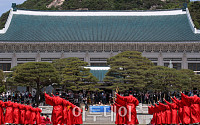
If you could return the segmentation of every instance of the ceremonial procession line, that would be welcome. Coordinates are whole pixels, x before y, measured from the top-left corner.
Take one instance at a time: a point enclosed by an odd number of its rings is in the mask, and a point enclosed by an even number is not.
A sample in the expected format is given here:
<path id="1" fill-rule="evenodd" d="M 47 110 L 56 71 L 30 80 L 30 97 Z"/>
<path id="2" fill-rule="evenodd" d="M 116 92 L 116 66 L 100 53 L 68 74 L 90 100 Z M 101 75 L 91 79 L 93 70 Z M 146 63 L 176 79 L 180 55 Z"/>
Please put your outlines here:
<path id="1" fill-rule="evenodd" d="M 160 102 L 154 106 L 149 106 L 148 111 L 149 115 L 153 116 L 152 121 L 151 119 L 151 124 L 196 124 L 200 123 L 200 98 L 196 95 L 190 97 L 182 93 L 181 94 L 181 100 L 178 100 L 176 97 L 172 98 L 173 104 L 165 100 L 166 105 Z M 41 124 L 41 117 L 40 115 L 42 111 L 40 108 L 34 108 L 29 105 L 25 105 L 14 103 L 10 101 L 6 102 L 0 101 L 0 124 L 7 124 L 5 123 L 14 124 Z M 46 104 L 53 106 L 53 109 L 51 113 L 51 120 L 53 124 L 64 124 L 68 125 L 83 124 L 85 111 L 66 100 L 58 96 L 53 96 L 55 95 L 50 96 L 45 93 L 45 98 Z M 116 124 L 127 124 L 125 125 L 139 124 L 137 116 L 136 106 L 138 106 L 139 102 L 136 98 L 131 95 L 127 96 L 121 96 L 116 93 L 116 97 L 115 102 L 111 107 L 111 115 L 115 113 L 114 119 Z M 104 121 L 103 124 L 109 123 L 113 123 L 108 121 Z M 105 119 L 100 119 L 103 120 Z"/>
<path id="2" fill-rule="evenodd" d="M 52 119 L 53 124 L 65 124 L 69 125 L 74 124 L 82 124 L 83 122 L 82 116 L 83 110 L 82 110 L 78 107 L 74 105 L 68 101 L 59 97 L 60 96 L 54 96 L 52 97 L 45 93 L 45 96 L 46 104 L 52 105 L 53 107 L 51 121 Z M 115 103 L 110 107 L 112 107 L 111 110 L 116 113 L 115 125 L 116 124 L 139 124 L 137 117 L 136 107 L 139 103 L 139 101 L 134 97 L 132 95 L 126 96 L 123 97 L 116 93 L 117 99 L 116 97 Z"/>
<path id="3" fill-rule="evenodd" d="M 33 107 L 29 105 L 25 105 L 11 102 L 11 101 L 6 102 L 0 101 L 0 124 L 39 124 L 41 123 L 40 114 L 42 111 L 41 109 L 37 108 L 33 108 Z M 5 114 L 4 112 L 5 110 Z"/>
<path id="4" fill-rule="evenodd" d="M 190 97 L 182 93 L 181 94 L 181 100 L 178 100 L 176 97 L 172 98 L 173 103 L 169 103 L 169 102 L 165 100 L 165 101 L 167 104 L 168 105 L 162 104 L 160 101 L 158 105 L 156 103 L 155 106 L 148 107 L 149 111 L 149 114 L 153 114 L 153 119 L 151 120 L 151 124 L 196 124 L 200 123 L 200 98 L 196 95 Z"/>

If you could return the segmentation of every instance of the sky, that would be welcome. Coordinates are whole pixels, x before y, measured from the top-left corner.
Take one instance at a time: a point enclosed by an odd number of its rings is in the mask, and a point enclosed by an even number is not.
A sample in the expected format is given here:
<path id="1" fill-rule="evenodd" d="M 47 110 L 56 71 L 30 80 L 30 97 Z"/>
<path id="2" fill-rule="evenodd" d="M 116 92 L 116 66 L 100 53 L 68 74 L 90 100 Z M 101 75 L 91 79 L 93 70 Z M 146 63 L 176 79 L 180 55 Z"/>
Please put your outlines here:
<path id="1" fill-rule="evenodd" d="M 20 4 L 24 2 L 25 1 L 27 0 L 0 0 L 0 15 L 1 15 L 6 12 L 10 9 L 11 9 L 12 3 L 15 3 Z"/>

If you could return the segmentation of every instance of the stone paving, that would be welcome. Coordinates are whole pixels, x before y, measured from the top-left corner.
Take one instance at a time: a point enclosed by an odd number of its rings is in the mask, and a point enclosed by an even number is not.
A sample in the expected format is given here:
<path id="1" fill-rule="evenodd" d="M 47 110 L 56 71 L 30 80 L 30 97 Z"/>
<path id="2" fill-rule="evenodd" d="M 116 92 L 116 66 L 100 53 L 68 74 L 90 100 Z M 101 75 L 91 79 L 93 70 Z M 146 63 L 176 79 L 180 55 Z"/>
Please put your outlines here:
<path id="1" fill-rule="evenodd" d="M 88 124 L 88 125 L 92 124 L 99 125 L 105 125 L 107 124 L 108 125 L 116 123 L 114 122 L 115 118 L 115 113 L 111 112 L 106 112 L 102 113 L 96 112 L 97 113 L 86 111 L 84 111 L 83 114 L 83 124 Z M 138 120 L 140 124 L 149 124 L 151 119 L 152 119 L 152 115 L 149 115 L 148 112 L 148 106 L 146 105 L 138 104 L 140 105 L 136 107 L 137 115 Z M 42 113 L 47 114 L 50 116 L 53 108 L 52 106 L 40 106 L 41 110 L 42 108 Z"/>

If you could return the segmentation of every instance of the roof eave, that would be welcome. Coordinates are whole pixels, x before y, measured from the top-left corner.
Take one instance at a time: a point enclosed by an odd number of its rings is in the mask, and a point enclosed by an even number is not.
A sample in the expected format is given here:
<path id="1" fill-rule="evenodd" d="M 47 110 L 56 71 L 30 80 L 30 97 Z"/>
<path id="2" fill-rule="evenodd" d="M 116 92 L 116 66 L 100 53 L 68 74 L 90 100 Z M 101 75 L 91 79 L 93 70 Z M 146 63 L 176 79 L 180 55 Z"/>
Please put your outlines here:
<path id="1" fill-rule="evenodd" d="M 0 29 L 0 34 L 2 34 L 6 33 L 6 32 L 8 29 L 10 25 L 13 15 L 13 9 L 10 9 L 10 12 L 5 25 L 5 29 L 4 27 L 1 31 Z"/>
<path id="2" fill-rule="evenodd" d="M 187 18 L 188 16 L 189 23 L 193 32 L 196 34 L 200 34 L 200 30 L 198 30 L 195 26 L 193 22 L 188 8 L 186 8 Z"/>
<path id="3" fill-rule="evenodd" d="M 0 44 L 4 44 L 9 43 L 9 44 L 13 43 L 20 44 L 84 44 L 82 43 L 87 44 L 92 44 L 96 43 L 103 44 L 117 44 L 115 43 L 122 44 L 182 44 L 180 43 L 185 44 L 191 43 L 189 44 L 194 43 L 200 43 L 200 39 L 199 41 L 178 41 L 172 42 L 174 41 L 170 42 L 169 41 L 161 42 L 163 41 L 157 42 L 159 41 L 155 42 L 107 42 L 109 41 L 102 42 L 88 42 L 90 41 L 86 42 L 34 42 L 36 41 L 30 42 L 31 41 L 27 42 L 23 42 L 11 41 L 0 41 Z"/>

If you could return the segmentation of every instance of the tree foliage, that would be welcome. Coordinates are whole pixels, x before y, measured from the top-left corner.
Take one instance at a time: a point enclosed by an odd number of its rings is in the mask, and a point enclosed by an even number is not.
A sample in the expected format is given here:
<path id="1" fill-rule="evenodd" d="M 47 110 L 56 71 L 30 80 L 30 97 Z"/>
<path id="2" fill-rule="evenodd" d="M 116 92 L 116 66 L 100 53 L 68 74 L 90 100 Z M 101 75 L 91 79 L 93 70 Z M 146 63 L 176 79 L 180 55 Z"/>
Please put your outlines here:
<path id="1" fill-rule="evenodd" d="M 200 89 L 200 75 L 195 75 L 195 74 L 192 70 L 186 69 L 182 69 L 178 71 L 182 74 L 186 74 L 187 75 L 190 82 L 188 83 L 190 84 L 187 84 L 183 85 L 183 89 L 188 90 L 190 90 L 196 88 Z"/>
<path id="2" fill-rule="evenodd" d="M 147 84 L 146 89 L 155 91 L 154 90 L 167 92 L 170 91 L 188 90 L 191 90 L 195 88 L 200 88 L 200 76 L 195 74 L 192 70 L 186 69 L 177 70 L 172 68 L 172 69 L 167 67 L 161 66 L 155 66 L 146 71 L 145 76 L 145 80 Z"/>
<path id="3" fill-rule="evenodd" d="M 187 89 L 184 87 L 186 87 L 190 84 L 191 80 L 190 80 L 188 75 L 185 73 L 181 73 L 180 71 L 173 68 L 170 68 L 162 66 L 155 66 L 146 71 L 145 76 L 145 80 L 147 84 L 146 89 L 151 90 L 163 91 L 166 92 L 175 90 L 178 91 L 181 89 Z"/>
<path id="4" fill-rule="evenodd" d="M 0 93 L 5 92 L 5 87 L 4 78 L 5 80 L 4 74 L 2 70 L 0 70 Z"/>
<path id="5" fill-rule="evenodd" d="M 136 51 L 124 51 L 126 52 L 119 53 L 119 54 L 108 59 L 108 64 L 109 64 L 111 68 L 106 75 L 105 79 L 103 80 L 108 84 L 112 86 L 108 88 L 115 89 L 116 89 L 118 86 L 121 91 L 129 90 L 129 88 L 140 89 L 144 88 L 146 85 L 146 83 L 144 81 L 145 77 L 144 75 L 144 71 L 145 71 L 153 66 L 153 63 L 145 57 L 142 57 L 141 53 Z"/>
<path id="6" fill-rule="evenodd" d="M 195 25 L 197 29 L 200 29 L 200 1 L 196 1 L 189 3 L 188 8 L 189 6 L 190 14 Z"/>
<path id="7" fill-rule="evenodd" d="M 14 70 L 12 76 L 15 82 L 23 86 L 29 86 L 35 88 L 36 88 L 37 92 L 36 93 L 36 101 L 38 104 L 39 95 L 40 91 L 42 88 L 58 81 L 58 76 L 56 70 L 51 63 L 45 62 L 30 62 L 22 64 L 21 64 L 14 68 Z"/>
<path id="8" fill-rule="evenodd" d="M 84 90 L 95 91 L 99 89 L 95 88 L 97 85 L 97 78 L 92 75 L 92 73 L 90 73 L 90 69 L 87 69 L 83 67 L 88 65 L 88 63 L 83 61 L 82 61 L 78 58 L 74 57 L 70 57 L 68 58 L 55 60 L 54 59 L 53 64 L 59 73 L 60 75 L 60 83 L 65 86 L 66 89 L 69 89 L 75 91 Z"/>

